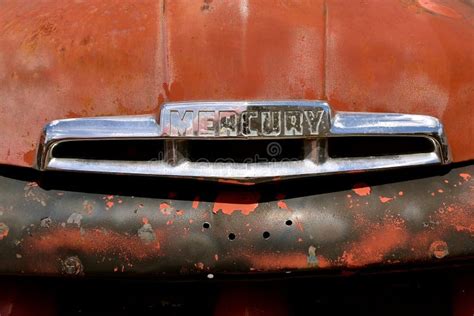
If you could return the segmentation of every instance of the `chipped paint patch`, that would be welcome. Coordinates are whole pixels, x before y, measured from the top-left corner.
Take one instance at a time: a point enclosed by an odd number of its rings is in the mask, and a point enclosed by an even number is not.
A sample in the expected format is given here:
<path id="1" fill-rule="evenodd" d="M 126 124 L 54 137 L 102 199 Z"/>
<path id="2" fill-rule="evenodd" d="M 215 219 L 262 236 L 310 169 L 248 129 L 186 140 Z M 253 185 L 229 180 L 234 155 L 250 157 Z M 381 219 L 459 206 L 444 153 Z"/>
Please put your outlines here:
<path id="1" fill-rule="evenodd" d="M 381 203 L 386 203 L 391 202 L 394 198 L 389 197 L 379 196 L 379 199 Z"/>
<path id="2" fill-rule="evenodd" d="M 114 198 L 114 196 L 112 195 L 108 195 L 102 198 L 105 200 L 105 206 L 106 210 L 111 210 L 109 209 L 113 208 L 114 204 L 115 204 L 113 200 Z"/>
<path id="3" fill-rule="evenodd" d="M 81 222 L 83 217 L 81 214 L 76 213 L 72 213 L 67 220 L 66 224 L 74 224 L 78 226 L 79 227 L 81 226 Z"/>
<path id="4" fill-rule="evenodd" d="M 256 209 L 261 195 L 257 192 L 244 192 L 240 193 L 232 192 L 221 192 L 217 197 L 213 207 L 213 213 L 217 214 L 220 211 L 225 214 L 230 215 L 236 211 L 240 211 L 244 215 L 248 215 Z"/>
<path id="5" fill-rule="evenodd" d="M 143 225 L 138 231 L 138 235 L 141 240 L 147 244 L 154 242 L 156 240 L 156 236 L 154 231 L 149 221 L 145 216 L 142 220 L 143 224 Z"/>
<path id="6" fill-rule="evenodd" d="M 308 258 L 307 256 L 308 267 L 318 267 L 318 259 L 316 255 L 316 247 L 312 245 L 308 248 Z"/>
<path id="7" fill-rule="evenodd" d="M 356 184 L 355 184 L 352 190 L 358 195 L 361 196 L 367 196 L 371 194 L 371 187 L 364 183 L 358 183 Z"/>
<path id="8" fill-rule="evenodd" d="M 278 207 L 281 209 L 289 209 L 285 201 L 281 200 L 277 202 Z"/>
<path id="9" fill-rule="evenodd" d="M 463 178 L 464 181 L 469 181 L 471 179 L 471 175 L 468 173 L 461 173 L 458 175 L 462 178 Z"/>

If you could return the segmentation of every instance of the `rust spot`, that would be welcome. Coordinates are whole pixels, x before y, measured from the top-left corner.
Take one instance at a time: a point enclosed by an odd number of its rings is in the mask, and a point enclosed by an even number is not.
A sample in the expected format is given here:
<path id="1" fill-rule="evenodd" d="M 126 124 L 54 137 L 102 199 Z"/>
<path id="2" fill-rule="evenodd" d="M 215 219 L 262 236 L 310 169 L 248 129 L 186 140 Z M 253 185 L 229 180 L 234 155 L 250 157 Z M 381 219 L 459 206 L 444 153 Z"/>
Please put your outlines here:
<path id="1" fill-rule="evenodd" d="M 371 191 L 371 187 L 364 183 L 358 183 L 356 184 L 355 184 L 352 190 L 358 195 L 361 196 L 366 196 L 370 195 Z"/>
<path id="2" fill-rule="evenodd" d="M 435 257 L 438 259 L 441 259 L 445 257 L 449 254 L 448 247 L 447 243 L 443 241 L 434 241 L 430 246 L 430 253 Z"/>
<path id="3" fill-rule="evenodd" d="M 8 236 L 9 231 L 9 227 L 4 223 L 0 223 L 0 240 L 2 240 Z"/>
<path id="4" fill-rule="evenodd" d="M 230 215 L 235 211 L 240 211 L 243 215 L 248 215 L 252 212 L 257 208 L 260 195 L 258 192 L 244 192 L 240 193 L 232 192 L 223 192 L 218 195 L 214 204 L 213 211 L 216 215 L 220 211 L 225 214 Z"/>
<path id="5" fill-rule="evenodd" d="M 24 162 L 29 165 L 33 165 L 34 163 L 36 151 L 37 150 L 33 149 L 24 154 L 23 157 Z"/>
<path id="6" fill-rule="evenodd" d="M 170 215 L 171 212 L 170 211 L 171 206 L 167 203 L 164 202 L 160 204 L 160 211 L 163 215 L 167 216 Z"/>
<path id="7" fill-rule="evenodd" d="M 454 204 L 453 204 L 443 207 L 438 210 L 434 219 L 440 221 L 444 227 L 450 227 L 454 228 L 457 232 L 466 232 L 472 234 L 474 233 L 474 218 L 470 209 L 467 209 Z"/>
<path id="8" fill-rule="evenodd" d="M 37 233 L 35 237 L 25 239 L 24 249 L 27 249 L 30 254 L 38 256 L 38 260 L 35 264 L 35 270 L 43 273 L 50 272 L 57 272 L 57 268 L 56 263 L 52 259 L 66 249 L 72 253 L 102 256 L 111 253 L 117 258 L 129 262 L 132 260 L 142 260 L 160 255 L 159 254 L 159 245 L 157 241 L 148 243 L 141 239 L 141 237 L 147 239 L 153 234 L 156 236 L 157 232 L 153 232 L 147 227 L 141 231 L 149 236 L 136 236 L 125 235 L 100 229 L 85 230 L 81 231 L 77 229 L 59 227 L 43 232 Z"/>

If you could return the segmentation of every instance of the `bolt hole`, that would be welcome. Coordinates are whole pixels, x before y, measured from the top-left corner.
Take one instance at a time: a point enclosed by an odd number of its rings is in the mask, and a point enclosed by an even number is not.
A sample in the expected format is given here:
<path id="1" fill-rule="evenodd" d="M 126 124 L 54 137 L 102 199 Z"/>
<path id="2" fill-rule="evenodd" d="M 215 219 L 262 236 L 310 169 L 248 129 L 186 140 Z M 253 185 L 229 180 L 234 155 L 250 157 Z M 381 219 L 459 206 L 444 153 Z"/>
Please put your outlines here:
<path id="1" fill-rule="evenodd" d="M 203 226 L 204 229 L 209 229 L 210 227 L 210 223 L 206 222 L 204 222 L 202 226 Z"/>
<path id="2" fill-rule="evenodd" d="M 293 224 L 292 220 L 286 220 L 285 224 L 288 226 L 291 226 Z"/>
<path id="3" fill-rule="evenodd" d="M 270 233 L 266 231 L 263 233 L 263 238 L 266 239 L 270 238 Z"/>
<path id="4" fill-rule="evenodd" d="M 237 236 L 233 233 L 231 233 L 228 235 L 228 239 L 230 240 L 234 240 L 236 237 Z"/>

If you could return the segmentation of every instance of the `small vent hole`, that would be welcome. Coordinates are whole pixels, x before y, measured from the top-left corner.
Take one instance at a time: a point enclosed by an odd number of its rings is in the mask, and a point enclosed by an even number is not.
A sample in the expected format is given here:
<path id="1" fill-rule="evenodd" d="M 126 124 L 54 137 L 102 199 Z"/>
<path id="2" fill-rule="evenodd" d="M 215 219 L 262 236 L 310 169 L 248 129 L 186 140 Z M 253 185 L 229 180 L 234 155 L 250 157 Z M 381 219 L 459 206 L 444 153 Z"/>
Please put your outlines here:
<path id="1" fill-rule="evenodd" d="M 205 229 L 209 229 L 210 227 L 210 223 L 206 222 L 203 223 L 203 228 Z"/>
<path id="2" fill-rule="evenodd" d="M 228 239 L 231 240 L 235 240 L 236 236 L 234 233 L 230 233 L 228 236 Z"/>
<path id="3" fill-rule="evenodd" d="M 285 224 L 288 226 L 291 226 L 293 224 L 292 220 L 286 220 Z"/>
<path id="4" fill-rule="evenodd" d="M 270 237 L 270 233 L 267 231 L 266 230 L 263 234 L 263 238 L 265 239 L 269 239 Z"/>

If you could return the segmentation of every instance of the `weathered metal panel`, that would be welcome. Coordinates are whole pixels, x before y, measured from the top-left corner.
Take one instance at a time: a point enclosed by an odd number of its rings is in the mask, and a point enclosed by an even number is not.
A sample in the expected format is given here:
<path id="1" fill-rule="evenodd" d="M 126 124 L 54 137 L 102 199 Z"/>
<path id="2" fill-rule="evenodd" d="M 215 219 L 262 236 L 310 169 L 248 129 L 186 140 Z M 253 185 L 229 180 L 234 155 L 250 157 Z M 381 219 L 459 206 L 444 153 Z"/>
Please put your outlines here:
<path id="1" fill-rule="evenodd" d="M 377 174 L 314 178 L 302 181 L 278 182 L 264 185 L 242 186 L 160 179 L 52 174 L 41 175 L 39 182 L 33 181 L 39 174 L 29 174 L 29 170 L 3 168 L 0 182 L 0 274 L 74 275 L 102 276 L 115 274 L 158 277 L 187 276 L 217 277 L 226 274 L 255 274 L 267 272 L 287 272 L 306 271 L 314 274 L 371 267 L 396 269 L 405 264 L 428 265 L 466 259 L 474 255 L 474 165 L 466 165 L 450 169 L 409 170 Z"/>
<path id="2" fill-rule="evenodd" d="M 472 120 L 474 49 L 474 9 L 470 2 L 457 0 L 429 1 L 402 0 L 382 1 L 342 1 L 338 0 L 290 1 L 256 0 L 242 1 L 134 0 L 46 1 L 11 0 L 0 3 L 0 136 L 0 163 L 32 167 L 42 128 L 46 123 L 56 119 L 110 115 L 156 114 L 163 101 L 226 100 L 319 99 L 329 101 L 338 111 L 393 112 L 436 116 L 445 124 L 455 161 L 473 159 L 473 151 L 470 142 L 474 135 Z"/>

